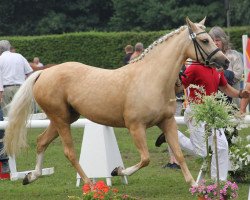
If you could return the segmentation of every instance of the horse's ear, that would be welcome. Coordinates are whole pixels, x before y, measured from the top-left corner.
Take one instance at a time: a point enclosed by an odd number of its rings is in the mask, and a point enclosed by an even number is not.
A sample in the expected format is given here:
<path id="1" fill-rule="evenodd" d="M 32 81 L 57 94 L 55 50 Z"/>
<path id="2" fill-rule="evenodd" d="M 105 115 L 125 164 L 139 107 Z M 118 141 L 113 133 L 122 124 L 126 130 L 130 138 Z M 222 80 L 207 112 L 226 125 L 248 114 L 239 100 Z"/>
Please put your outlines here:
<path id="1" fill-rule="evenodd" d="M 187 17 L 186 18 L 186 22 L 189 28 L 191 28 L 193 31 L 197 28 L 195 24 Z"/>
<path id="2" fill-rule="evenodd" d="M 200 20 L 199 24 L 204 26 L 205 25 L 206 17 L 201 21 Z"/>

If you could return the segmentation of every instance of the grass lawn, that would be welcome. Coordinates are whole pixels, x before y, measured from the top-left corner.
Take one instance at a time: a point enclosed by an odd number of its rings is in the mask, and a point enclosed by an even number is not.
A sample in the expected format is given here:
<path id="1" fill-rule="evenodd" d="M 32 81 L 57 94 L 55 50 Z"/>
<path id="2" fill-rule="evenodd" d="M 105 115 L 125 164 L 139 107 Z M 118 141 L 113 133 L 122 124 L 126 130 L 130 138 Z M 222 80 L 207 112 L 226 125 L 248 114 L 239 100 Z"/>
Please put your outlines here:
<path id="1" fill-rule="evenodd" d="M 120 176 L 112 178 L 112 183 L 121 193 L 125 193 L 143 200 L 190 200 L 197 199 L 196 197 L 192 197 L 188 190 L 189 190 L 189 185 L 185 183 L 184 178 L 180 170 L 164 169 L 161 167 L 168 161 L 167 154 L 163 151 L 167 148 L 166 143 L 159 148 L 154 147 L 155 140 L 160 132 L 158 128 L 154 127 L 147 130 L 148 145 L 151 157 L 151 161 L 149 166 L 128 177 L 128 185 L 122 184 Z M 64 200 L 68 199 L 68 196 L 81 196 L 81 188 L 76 186 L 76 172 L 66 158 L 64 157 L 63 150 L 60 139 L 56 139 L 48 148 L 45 155 L 44 168 L 49 167 L 55 167 L 55 172 L 53 175 L 40 178 L 35 182 L 29 185 L 23 186 L 21 180 L 16 181 L 0 180 L 0 200 L 7 200 Z M 128 129 L 116 128 L 115 132 L 125 167 L 128 167 L 139 162 L 139 155 L 127 130 Z M 17 167 L 19 171 L 34 169 L 35 161 L 36 137 L 41 133 L 42 129 L 30 129 L 28 135 L 30 148 L 26 151 L 24 151 L 17 157 Z M 201 164 L 193 157 L 185 155 L 188 166 L 195 179 L 196 179 Z M 77 151 L 79 156 L 81 146 L 83 131 L 82 129 L 73 129 L 72 133 Z M 239 200 L 247 200 L 248 198 L 249 183 L 239 184 Z M 240 132 L 240 134 L 245 136 L 249 135 L 250 129 L 245 129 Z M 186 126 L 183 126 L 179 129 L 184 130 Z"/>

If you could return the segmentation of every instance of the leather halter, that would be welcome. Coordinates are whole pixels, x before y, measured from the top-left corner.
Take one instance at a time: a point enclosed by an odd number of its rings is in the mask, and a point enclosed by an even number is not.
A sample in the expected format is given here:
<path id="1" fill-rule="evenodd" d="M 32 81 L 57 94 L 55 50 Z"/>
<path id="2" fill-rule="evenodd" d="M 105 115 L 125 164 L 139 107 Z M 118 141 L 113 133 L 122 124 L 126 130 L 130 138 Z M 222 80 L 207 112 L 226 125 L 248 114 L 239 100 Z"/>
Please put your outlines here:
<path id="1" fill-rule="evenodd" d="M 211 58 L 219 51 L 222 51 L 218 48 L 217 48 L 209 54 L 204 51 L 204 50 L 198 42 L 197 43 L 196 36 L 198 35 L 206 33 L 207 32 L 203 31 L 198 33 L 197 34 L 192 31 L 191 28 L 187 28 L 189 29 L 189 33 L 194 45 L 196 55 L 196 59 L 199 63 L 200 62 L 198 58 L 198 52 L 201 56 L 203 61 L 204 61 L 205 65 L 209 65 L 210 63 Z M 207 58 L 204 57 L 204 53 L 207 57 Z"/>

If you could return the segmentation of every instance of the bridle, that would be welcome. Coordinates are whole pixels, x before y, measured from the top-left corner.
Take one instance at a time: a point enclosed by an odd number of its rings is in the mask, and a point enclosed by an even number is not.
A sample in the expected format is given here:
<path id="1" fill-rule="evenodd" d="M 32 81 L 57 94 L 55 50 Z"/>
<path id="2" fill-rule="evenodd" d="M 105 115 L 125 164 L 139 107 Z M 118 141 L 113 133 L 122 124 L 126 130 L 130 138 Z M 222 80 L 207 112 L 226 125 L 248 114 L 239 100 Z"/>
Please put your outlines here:
<path id="1" fill-rule="evenodd" d="M 189 26 L 188 28 L 190 37 L 192 40 L 194 45 L 196 57 L 196 61 L 199 62 L 200 62 L 198 58 L 198 53 L 200 54 L 205 65 L 209 66 L 210 65 L 210 61 L 213 56 L 219 51 L 222 51 L 218 48 L 217 48 L 209 54 L 204 51 L 204 50 L 198 42 L 197 43 L 196 36 L 198 35 L 208 33 L 204 31 L 203 31 L 196 34 L 196 32 L 195 34 Z M 204 53 L 207 57 L 205 59 L 204 55 Z"/>

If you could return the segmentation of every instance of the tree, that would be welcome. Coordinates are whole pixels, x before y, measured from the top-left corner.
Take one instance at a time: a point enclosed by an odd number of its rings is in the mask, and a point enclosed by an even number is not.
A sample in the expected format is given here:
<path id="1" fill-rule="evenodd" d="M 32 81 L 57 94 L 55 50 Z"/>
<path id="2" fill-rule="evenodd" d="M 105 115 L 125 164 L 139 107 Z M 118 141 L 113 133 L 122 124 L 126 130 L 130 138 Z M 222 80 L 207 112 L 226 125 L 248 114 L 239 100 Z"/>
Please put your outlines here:
<path id="1" fill-rule="evenodd" d="M 188 1 L 184 0 L 119 0 L 72 0 L 68 1 L 62 0 L 1 0 L 0 9 L 0 35 L 30 35 L 53 34 L 59 34 L 67 32 L 75 32 L 95 30 L 100 31 L 154 31 L 177 28 L 185 23 L 185 17 L 189 16 L 192 21 L 200 21 L 207 15 L 206 26 L 226 26 L 226 11 L 224 7 L 224 0 L 192 0 Z M 250 15 L 248 11 L 250 4 L 250 0 L 230 0 L 230 18 L 232 26 L 238 26 L 249 25 Z"/>
<path id="2" fill-rule="evenodd" d="M 248 0 L 231 0 L 230 3 L 230 17 L 231 25 L 234 26 L 239 26 L 250 25 L 250 14 L 249 10 L 250 6 L 250 1 Z"/>
<path id="3" fill-rule="evenodd" d="M 205 0 L 201 1 L 201 0 L 186 1 L 182 0 L 171 0 L 167 1 L 159 0 L 129 0 L 125 1 L 121 0 L 113 0 L 114 8 L 115 12 L 109 24 L 111 30 L 120 30 L 124 31 L 135 30 L 156 30 L 171 29 L 183 25 L 185 22 L 185 17 L 188 16 L 194 21 L 198 21 L 202 20 L 206 15 L 208 19 L 208 25 L 218 25 L 223 26 L 225 22 L 225 15 L 221 16 L 221 7 L 223 7 L 222 2 L 215 0 L 211 1 Z"/>
<path id="4" fill-rule="evenodd" d="M 101 30 L 105 29 L 106 25 L 113 13 L 113 8 L 111 0 L 73 0 L 69 1 L 61 0 L 2 0 L 0 7 L 0 24 L 1 26 L 0 35 L 27 35 L 50 34 L 68 32 L 84 31 L 96 29 Z"/>

